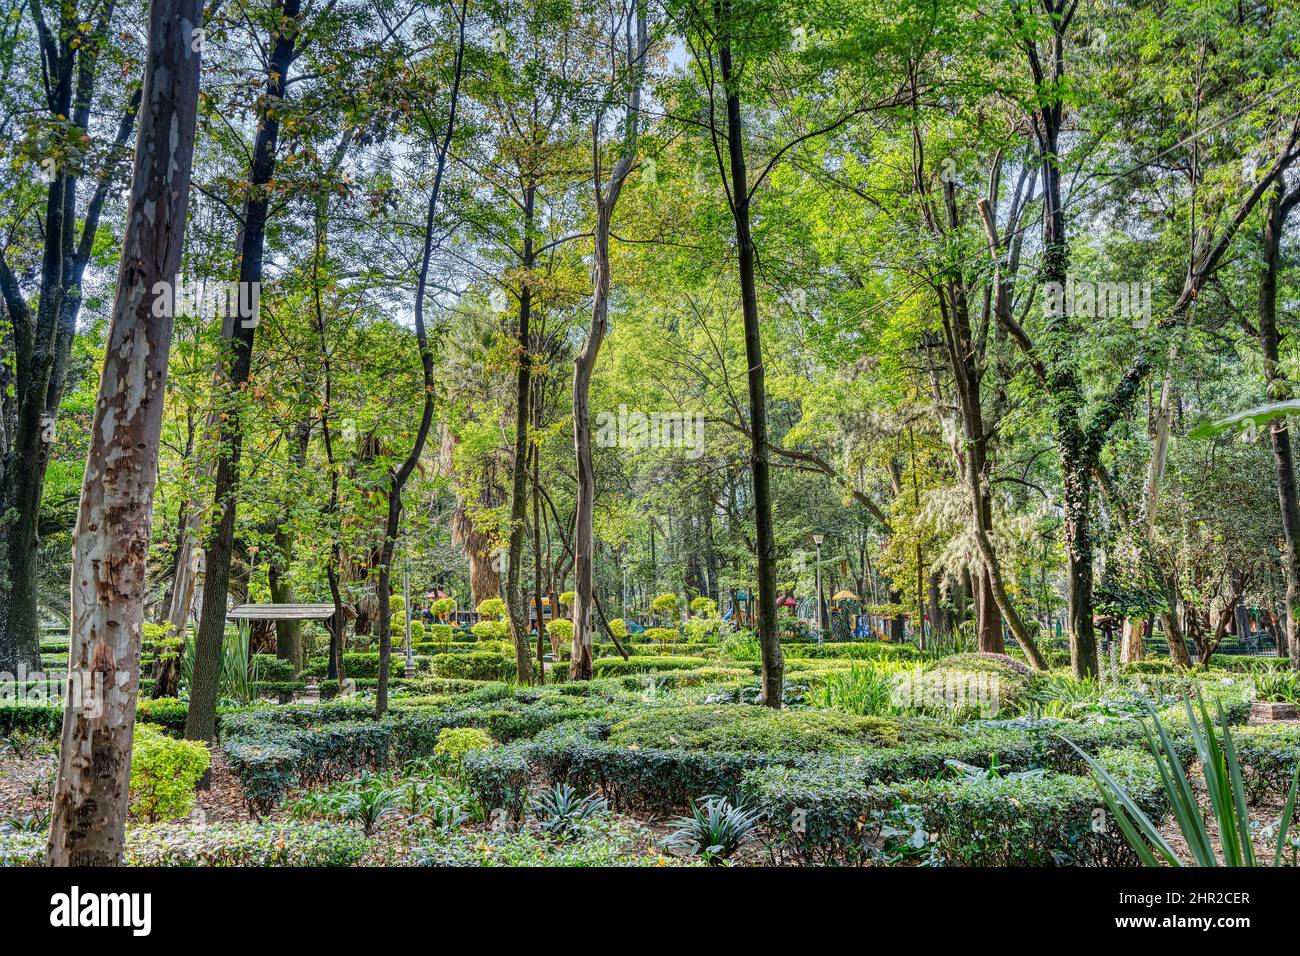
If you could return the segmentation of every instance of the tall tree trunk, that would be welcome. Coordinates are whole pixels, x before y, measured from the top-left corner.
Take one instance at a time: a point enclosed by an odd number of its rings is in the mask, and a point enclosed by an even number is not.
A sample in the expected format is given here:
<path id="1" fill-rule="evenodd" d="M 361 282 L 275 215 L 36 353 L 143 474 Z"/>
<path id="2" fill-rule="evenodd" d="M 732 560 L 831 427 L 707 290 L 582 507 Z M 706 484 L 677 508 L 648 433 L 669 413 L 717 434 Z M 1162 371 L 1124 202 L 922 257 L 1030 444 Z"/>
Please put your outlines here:
<path id="1" fill-rule="evenodd" d="M 524 189 L 524 226 L 522 263 L 525 279 L 521 290 L 516 339 L 517 363 L 515 434 L 512 467 L 510 526 L 505 594 L 511 635 L 515 650 L 518 682 L 522 684 L 532 684 L 533 676 L 526 601 L 521 582 L 528 487 L 529 430 L 531 395 L 531 360 L 530 349 L 531 289 L 528 276 L 534 265 L 533 221 L 536 186 L 530 182 Z"/>
<path id="2" fill-rule="evenodd" d="M 1275 401 L 1287 400 L 1291 395 L 1291 385 L 1279 363 L 1280 336 L 1277 324 L 1277 284 L 1281 243 L 1288 215 L 1300 200 L 1300 187 L 1283 197 L 1283 185 L 1280 181 L 1271 193 L 1266 207 L 1263 240 L 1264 262 L 1260 281 L 1258 311 L 1258 335 L 1266 366 L 1265 371 L 1269 399 Z M 1286 618 L 1285 631 L 1291 667 L 1300 669 L 1300 504 L 1287 416 L 1281 416 L 1271 423 L 1269 431 L 1285 542 L 1284 567 L 1286 574 Z"/>
<path id="3" fill-rule="evenodd" d="M 410 452 L 404 461 L 391 473 L 387 492 L 388 510 L 377 583 L 378 603 L 379 669 L 376 696 L 376 718 L 383 717 L 388 707 L 388 687 L 391 665 L 391 577 L 393 556 L 403 508 L 402 497 L 404 486 L 420 460 L 432 423 L 434 408 L 434 361 L 424 316 L 424 302 L 427 290 L 438 204 L 446 162 L 455 127 L 464 60 L 467 0 L 462 0 L 457 16 L 458 34 L 447 122 L 438 146 L 435 174 L 427 205 L 420 271 L 415 292 L 414 321 L 422 374 L 423 400 L 421 420 Z"/>
<path id="4" fill-rule="evenodd" d="M 755 274 L 755 249 L 751 234 L 750 189 L 744 154 L 744 131 L 737 77 L 733 69 L 731 42 L 734 13 L 731 0 L 717 0 L 718 19 L 723 28 L 718 48 L 721 75 L 726 92 L 727 144 L 730 166 L 730 199 L 735 226 L 748 378 L 748 402 L 751 449 L 750 461 L 754 500 L 758 603 L 757 626 L 761 657 L 761 704 L 774 708 L 782 707 L 784 663 L 776 614 L 776 553 L 771 502 L 764 360 L 762 352 Z"/>
<path id="5" fill-rule="evenodd" d="M 250 376 L 257 317 L 240 315 L 234 325 L 228 383 L 234 406 L 220 429 L 221 447 L 215 474 L 214 506 L 221 515 L 206 549 L 204 590 L 195 641 L 195 658 L 185 733 L 187 740 L 209 740 L 215 733 L 217 686 L 225 627 L 239 488 L 242 445 L 242 393 Z M 250 170 L 250 188 L 243 208 L 239 276 L 241 304 L 246 290 L 259 287 L 262 280 L 266 225 L 271 202 L 267 187 L 274 175 L 281 114 L 273 106 L 284 99 L 289 71 L 299 51 L 295 49 L 301 0 L 281 0 L 280 17 L 273 29 L 274 41 L 267 77 L 267 96 L 260 111 Z"/>
<path id="6" fill-rule="evenodd" d="M 120 865 L 128 806 L 131 751 L 139 675 L 140 642 L 151 516 L 172 324 L 171 317 L 154 315 L 158 283 L 173 283 L 179 267 L 185 230 L 199 82 L 199 53 L 190 39 L 201 21 L 200 0 L 155 0 L 150 6 L 143 108 L 110 331 L 95 413 L 74 541 L 69 693 L 65 705 L 60 762 L 47 855 L 50 866 Z M 74 676 L 92 697 L 77 699 Z"/>
<path id="7" fill-rule="evenodd" d="M 2 251 L 0 255 L 0 286 L 11 329 L 0 355 L 14 394 L 5 394 L 3 454 L 0 465 L 0 671 L 15 672 L 20 664 L 39 669 L 39 618 L 37 602 L 36 571 L 40 506 L 58 412 L 65 387 L 66 367 L 82 299 L 79 285 L 92 254 L 101 213 L 114 181 L 111 167 L 102 170 L 79 231 L 76 199 L 79 180 L 76 167 L 55 167 L 46 192 L 40 281 L 34 316 Z M 106 41 L 116 4 L 102 5 L 89 36 L 84 35 L 75 2 L 58 7 L 58 24 L 47 25 L 41 5 L 32 4 L 45 88 L 44 108 L 49 118 L 88 135 L 100 48 Z M 138 90 L 130 97 L 113 145 L 124 148 L 129 142 L 141 96 Z"/>
<path id="8" fill-rule="evenodd" d="M 638 0 L 636 7 L 636 47 L 628 47 L 628 69 L 635 75 L 629 90 L 621 152 L 602 195 L 599 156 L 600 119 L 593 123 L 593 178 L 597 203 L 594 248 L 592 322 L 586 341 L 575 360 L 573 387 L 574 436 L 577 480 L 574 543 L 575 596 L 570 671 L 571 680 L 589 680 L 592 674 L 593 574 L 593 507 L 595 492 L 594 470 L 592 461 L 589 392 L 597 356 L 607 330 L 610 283 L 609 241 L 612 218 L 620 192 L 634 161 L 639 123 L 639 106 L 649 40 L 645 3 Z"/>

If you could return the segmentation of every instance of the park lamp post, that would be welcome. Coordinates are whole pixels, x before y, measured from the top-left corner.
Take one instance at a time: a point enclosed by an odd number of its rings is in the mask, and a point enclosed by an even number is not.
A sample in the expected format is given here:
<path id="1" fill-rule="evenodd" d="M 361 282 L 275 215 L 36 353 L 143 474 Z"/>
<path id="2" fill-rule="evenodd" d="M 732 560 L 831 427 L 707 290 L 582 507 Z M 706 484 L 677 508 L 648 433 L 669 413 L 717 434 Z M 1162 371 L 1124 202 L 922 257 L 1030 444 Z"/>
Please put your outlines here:
<path id="1" fill-rule="evenodd" d="M 823 620 L 824 620 L 822 600 L 821 567 L 820 549 L 824 539 L 824 534 L 815 532 L 812 536 L 816 549 L 816 599 L 817 627 L 818 643 L 822 641 Z"/>

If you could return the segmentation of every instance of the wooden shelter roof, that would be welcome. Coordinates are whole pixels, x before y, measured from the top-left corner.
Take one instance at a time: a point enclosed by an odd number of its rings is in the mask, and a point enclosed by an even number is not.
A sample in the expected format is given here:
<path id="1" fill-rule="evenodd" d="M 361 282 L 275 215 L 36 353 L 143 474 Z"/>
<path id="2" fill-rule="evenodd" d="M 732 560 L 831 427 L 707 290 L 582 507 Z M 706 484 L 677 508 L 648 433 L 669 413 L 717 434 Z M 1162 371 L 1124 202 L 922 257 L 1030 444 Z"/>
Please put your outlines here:
<path id="1" fill-rule="evenodd" d="M 317 603 L 319 604 L 242 604 L 228 611 L 227 617 L 233 619 L 260 620 L 325 620 L 333 616 L 335 609 L 333 604 Z"/>

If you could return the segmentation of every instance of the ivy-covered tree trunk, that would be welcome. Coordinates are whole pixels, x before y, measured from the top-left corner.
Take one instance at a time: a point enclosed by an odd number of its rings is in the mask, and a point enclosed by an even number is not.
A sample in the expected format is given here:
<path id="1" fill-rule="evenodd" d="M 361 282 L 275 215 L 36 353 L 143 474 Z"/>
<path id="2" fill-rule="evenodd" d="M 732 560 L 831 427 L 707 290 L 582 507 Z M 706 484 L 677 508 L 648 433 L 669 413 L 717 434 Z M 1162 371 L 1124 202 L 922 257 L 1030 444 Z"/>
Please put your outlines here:
<path id="1" fill-rule="evenodd" d="M 173 282 L 180 266 L 188 202 L 199 82 L 199 53 L 192 37 L 201 20 L 201 0 L 155 0 L 150 4 L 143 109 L 111 323 L 74 539 L 69 680 L 47 857 L 53 866 L 112 866 L 121 864 L 128 805 L 131 752 L 139 678 L 140 643 L 152 508 L 172 325 L 171 317 L 155 315 L 156 285 Z"/>

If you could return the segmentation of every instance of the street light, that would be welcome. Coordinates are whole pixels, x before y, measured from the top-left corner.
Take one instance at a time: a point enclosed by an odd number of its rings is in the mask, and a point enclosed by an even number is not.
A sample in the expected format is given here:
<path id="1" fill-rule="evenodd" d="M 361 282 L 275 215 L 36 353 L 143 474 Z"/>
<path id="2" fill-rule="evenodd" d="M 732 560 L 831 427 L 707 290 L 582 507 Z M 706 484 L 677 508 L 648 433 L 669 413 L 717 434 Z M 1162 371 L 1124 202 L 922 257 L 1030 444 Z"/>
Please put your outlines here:
<path id="1" fill-rule="evenodd" d="M 824 614 L 821 578 L 821 567 L 820 548 L 824 539 L 824 534 L 815 532 L 812 536 L 816 549 L 816 599 L 818 643 L 822 640 Z"/>

